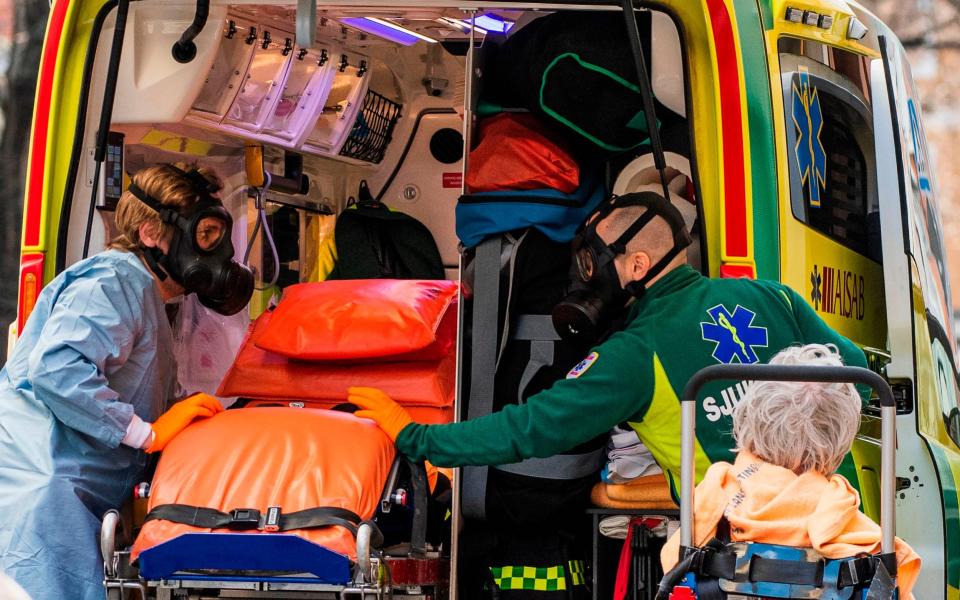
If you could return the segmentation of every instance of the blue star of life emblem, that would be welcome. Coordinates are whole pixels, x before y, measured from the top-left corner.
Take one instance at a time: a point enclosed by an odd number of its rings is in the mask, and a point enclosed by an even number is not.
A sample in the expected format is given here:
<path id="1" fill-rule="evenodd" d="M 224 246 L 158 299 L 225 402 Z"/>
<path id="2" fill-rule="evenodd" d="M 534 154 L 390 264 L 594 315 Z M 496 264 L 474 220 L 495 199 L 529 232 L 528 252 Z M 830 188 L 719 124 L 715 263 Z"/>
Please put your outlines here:
<path id="1" fill-rule="evenodd" d="M 758 363 L 759 359 L 753 348 L 768 346 L 767 328 L 751 325 L 757 314 L 737 304 L 732 314 L 721 304 L 706 310 L 713 322 L 701 322 L 702 340 L 716 343 L 712 356 L 723 364 L 733 363 L 735 359 L 742 364 Z"/>
<path id="2" fill-rule="evenodd" d="M 820 138 L 823 127 L 823 116 L 821 110 L 820 101 L 816 87 L 811 85 L 808 72 L 802 69 L 792 87 L 792 117 L 796 128 L 797 136 L 796 144 L 794 148 L 802 184 L 807 185 L 809 192 L 809 204 L 813 207 L 821 207 L 821 189 L 826 187 L 826 153 Z"/>

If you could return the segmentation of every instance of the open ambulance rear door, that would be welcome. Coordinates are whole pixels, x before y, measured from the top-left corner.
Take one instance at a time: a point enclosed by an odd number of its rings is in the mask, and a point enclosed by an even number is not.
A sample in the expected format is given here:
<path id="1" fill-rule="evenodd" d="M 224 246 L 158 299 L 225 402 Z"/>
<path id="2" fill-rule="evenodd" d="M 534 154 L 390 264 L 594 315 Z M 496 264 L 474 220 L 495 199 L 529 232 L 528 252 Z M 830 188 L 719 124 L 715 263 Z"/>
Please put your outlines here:
<path id="1" fill-rule="evenodd" d="M 951 314 L 951 299 L 935 185 L 924 134 L 919 102 L 903 48 L 891 32 L 876 20 L 882 57 L 871 62 L 871 76 L 873 97 L 885 293 L 891 360 L 885 371 L 898 393 L 897 504 L 898 513 L 897 534 L 908 541 L 923 557 L 923 571 L 914 593 L 918 599 L 957 598 L 960 589 L 960 519 L 957 490 L 960 479 L 960 417 L 957 406 L 956 344 Z"/>

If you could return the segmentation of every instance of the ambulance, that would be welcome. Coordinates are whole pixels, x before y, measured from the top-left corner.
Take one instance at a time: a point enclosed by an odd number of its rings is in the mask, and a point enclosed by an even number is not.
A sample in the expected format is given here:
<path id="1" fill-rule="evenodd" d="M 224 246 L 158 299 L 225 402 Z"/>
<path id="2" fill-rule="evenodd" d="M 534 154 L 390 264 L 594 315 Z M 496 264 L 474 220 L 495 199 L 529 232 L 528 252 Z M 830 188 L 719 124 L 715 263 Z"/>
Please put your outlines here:
<path id="1" fill-rule="evenodd" d="M 685 147 L 699 269 L 708 276 L 777 279 L 800 293 L 826 322 L 862 347 L 873 370 L 887 379 L 896 400 L 896 532 L 923 556 L 923 570 L 914 595 L 925 600 L 960 598 L 960 416 L 955 329 L 936 179 L 924 131 L 921 105 L 903 46 L 884 23 L 853 0 L 659 0 L 655 2 L 422 0 L 415 2 L 352 0 L 318 5 L 312 0 L 53 0 L 43 47 L 31 134 L 23 220 L 17 321 L 9 326 L 11 348 L 43 286 L 66 267 L 102 249 L 115 233 L 113 212 L 131 174 L 148 165 L 178 161 L 214 169 L 226 184 L 221 197 L 234 218 L 233 243 L 262 279 L 243 318 L 224 325 L 235 340 L 291 285 L 317 280 L 323 270 L 319 239 L 363 188 L 378 202 L 423 222 L 435 240 L 447 280 L 466 278 L 468 250 L 458 237 L 457 211 L 485 107 L 482 90 L 495 85 L 485 67 L 486 52 L 550 14 L 637 13 L 649 80 L 643 83 L 658 117 L 685 123 L 678 138 Z M 156 597 L 238 597 L 239 590 L 282 598 L 387 594 L 368 580 L 337 586 L 220 575 L 214 587 L 192 587 L 201 576 L 148 579 L 108 564 L 113 551 L 105 551 L 109 598 L 134 588 Z M 402 573 L 394 572 L 394 594 L 400 597 L 457 597 L 458 530 L 461 508 L 470 498 L 454 485 L 451 541 L 433 546 L 433 579 L 401 585 Z M 853 453 L 865 512 L 879 517 L 880 406 L 867 407 Z M 457 377 L 469 370 L 463 350 L 472 344 L 468 314 L 460 315 Z M 610 159 L 603 174 L 609 191 L 625 166 Z M 459 385 L 455 407 L 470 394 Z M 589 111 L 607 111 L 599 97 Z M 266 191 L 260 171 L 274 182 Z M 356 559 L 370 572 L 370 557 Z"/>

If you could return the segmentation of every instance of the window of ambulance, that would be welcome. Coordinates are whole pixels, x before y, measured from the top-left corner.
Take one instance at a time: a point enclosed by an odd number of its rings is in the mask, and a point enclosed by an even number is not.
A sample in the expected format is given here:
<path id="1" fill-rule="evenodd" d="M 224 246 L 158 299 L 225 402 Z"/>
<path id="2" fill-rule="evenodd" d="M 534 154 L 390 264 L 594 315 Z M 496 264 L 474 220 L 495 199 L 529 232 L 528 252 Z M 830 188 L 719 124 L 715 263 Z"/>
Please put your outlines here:
<path id="1" fill-rule="evenodd" d="M 880 263 L 879 217 L 874 141 L 866 57 L 815 42 L 783 37 L 778 44 L 785 112 L 792 212 L 797 219 L 819 232 L 862 255 Z"/>

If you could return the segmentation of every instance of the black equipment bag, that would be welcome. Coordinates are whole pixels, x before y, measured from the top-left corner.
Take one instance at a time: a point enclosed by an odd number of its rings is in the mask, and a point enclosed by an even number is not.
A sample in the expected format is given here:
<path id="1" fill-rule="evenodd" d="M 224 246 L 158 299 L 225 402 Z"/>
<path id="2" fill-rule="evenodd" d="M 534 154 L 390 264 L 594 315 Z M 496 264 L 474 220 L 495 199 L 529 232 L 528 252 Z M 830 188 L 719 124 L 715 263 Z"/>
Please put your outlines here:
<path id="1" fill-rule="evenodd" d="M 374 200 L 365 181 L 361 181 L 358 202 L 343 211 L 337 219 L 334 234 L 337 253 L 337 263 L 327 279 L 444 279 L 445 275 L 442 261 L 435 240 L 427 227 L 414 218 L 401 212 L 391 210 L 385 205 Z"/>
<path id="2" fill-rule="evenodd" d="M 523 27 L 488 57 L 484 94 L 487 101 L 506 106 L 522 106 L 543 117 L 545 123 L 552 123 L 566 134 L 566 138 L 582 150 L 595 154 L 599 148 L 612 154 L 627 151 L 641 145 L 647 138 L 647 124 L 634 61 L 623 16 L 620 12 L 583 12 L 571 11 L 554 13 L 537 19 Z M 642 42 L 649 47 L 650 13 L 637 13 L 638 26 L 644 38 Z"/>
<path id="3" fill-rule="evenodd" d="M 463 514 L 468 519 L 460 538 L 459 588 L 465 599 L 497 598 L 501 600 L 563 600 L 587 596 L 585 560 L 589 553 L 589 523 L 584 515 L 593 483 L 597 480 L 606 440 L 605 434 L 562 455 L 494 467 L 475 467 L 463 469 Z M 465 327 L 469 328 L 463 355 L 464 398 L 468 400 L 465 417 L 474 418 L 500 409 L 508 403 L 519 403 L 564 377 L 589 349 L 560 339 L 552 327 L 551 310 L 564 297 L 568 284 L 571 244 L 555 242 L 533 227 L 486 239 L 473 251 L 464 280 L 467 288 Z"/>
<path id="4" fill-rule="evenodd" d="M 590 347 L 560 339 L 552 324 L 551 310 L 564 297 L 568 284 L 571 245 L 554 242 L 533 228 L 486 239 L 476 248 L 466 278 L 471 291 L 467 306 L 471 317 L 464 320 L 470 328 L 464 363 L 464 396 L 467 400 L 466 418 L 474 418 L 499 410 L 508 404 L 518 404 L 562 378 L 583 358 Z M 519 463 L 490 467 L 468 467 L 464 469 L 463 508 L 465 517 L 490 521 L 495 526 L 551 525 L 581 518 L 589 502 L 590 490 L 602 465 L 606 434 L 565 453 L 542 459 L 528 459 Z M 496 330 L 488 324 L 498 322 Z"/>

